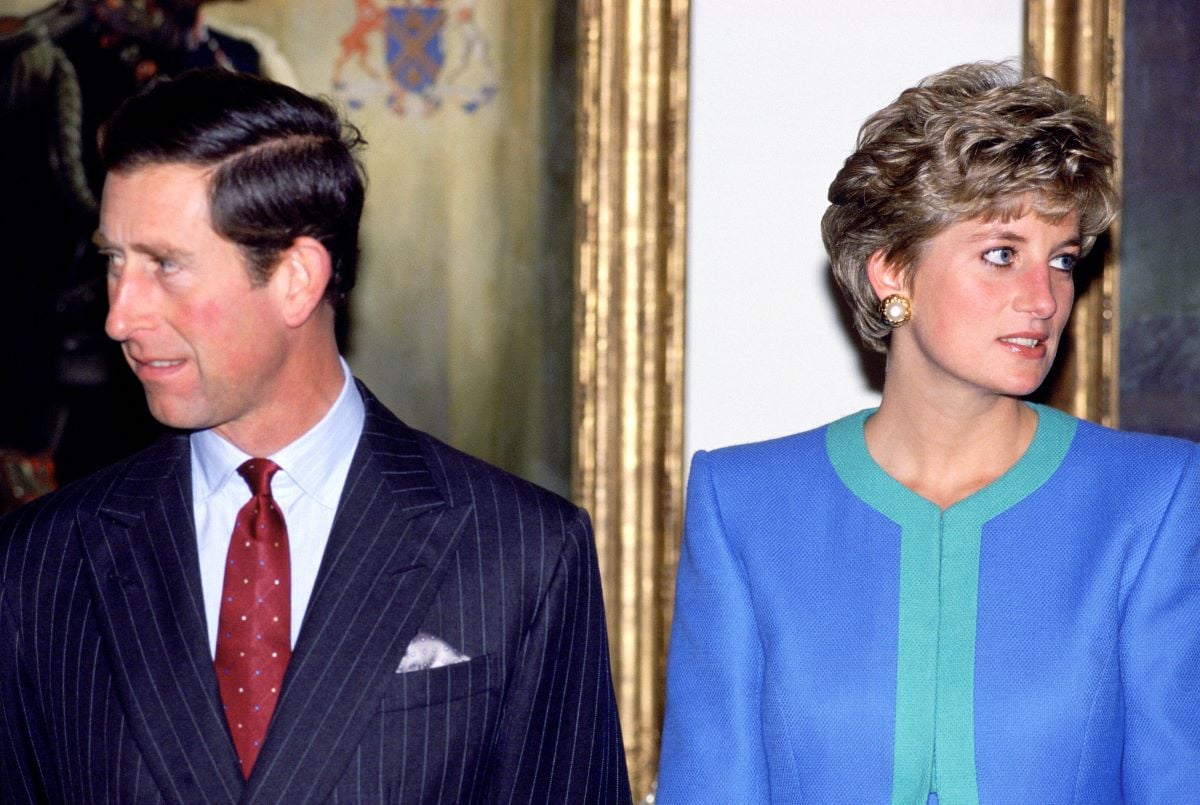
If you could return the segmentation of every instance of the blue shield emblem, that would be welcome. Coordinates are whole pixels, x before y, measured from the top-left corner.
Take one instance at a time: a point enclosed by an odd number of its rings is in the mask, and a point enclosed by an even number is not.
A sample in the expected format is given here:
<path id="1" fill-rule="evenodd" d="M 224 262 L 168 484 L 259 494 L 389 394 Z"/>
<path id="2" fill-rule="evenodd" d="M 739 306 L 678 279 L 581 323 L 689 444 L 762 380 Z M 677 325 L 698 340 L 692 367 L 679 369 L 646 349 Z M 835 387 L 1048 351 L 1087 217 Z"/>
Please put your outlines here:
<path id="1" fill-rule="evenodd" d="M 386 27 L 386 56 L 389 73 L 402 88 L 409 92 L 419 94 L 434 85 L 445 59 L 442 47 L 442 32 L 447 16 L 442 8 L 402 6 L 393 6 L 388 7 Z"/>

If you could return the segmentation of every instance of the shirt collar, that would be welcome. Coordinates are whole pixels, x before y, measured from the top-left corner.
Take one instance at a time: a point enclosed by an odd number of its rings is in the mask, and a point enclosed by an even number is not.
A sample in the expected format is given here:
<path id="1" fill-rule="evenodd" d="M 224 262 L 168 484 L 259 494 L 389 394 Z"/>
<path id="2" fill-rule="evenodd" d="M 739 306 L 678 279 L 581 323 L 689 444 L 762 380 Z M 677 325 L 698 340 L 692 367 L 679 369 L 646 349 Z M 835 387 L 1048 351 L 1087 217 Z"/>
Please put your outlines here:
<path id="1" fill-rule="evenodd" d="M 364 406 L 347 363 L 339 358 L 344 377 L 343 387 L 337 399 L 319 422 L 303 435 L 268 458 L 280 466 L 282 474 L 305 494 L 330 509 L 335 509 L 366 418 Z M 190 439 L 193 461 L 193 500 L 204 500 L 220 491 L 244 461 L 252 457 L 210 429 L 191 433 Z"/>

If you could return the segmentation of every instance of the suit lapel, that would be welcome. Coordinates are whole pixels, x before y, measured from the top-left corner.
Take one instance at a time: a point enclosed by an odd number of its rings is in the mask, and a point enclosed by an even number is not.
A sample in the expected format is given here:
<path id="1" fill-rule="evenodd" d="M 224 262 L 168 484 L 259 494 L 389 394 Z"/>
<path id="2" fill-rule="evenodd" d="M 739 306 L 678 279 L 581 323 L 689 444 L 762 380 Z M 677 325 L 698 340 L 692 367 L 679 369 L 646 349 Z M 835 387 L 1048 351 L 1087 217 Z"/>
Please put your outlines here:
<path id="1" fill-rule="evenodd" d="M 190 491 L 190 455 L 186 436 L 167 438 L 135 459 L 95 511 L 80 512 L 79 526 L 96 606 L 95 611 L 114 673 L 117 692 L 145 761 L 166 800 L 173 803 L 236 802 L 243 787 L 233 747 L 227 731 L 207 644 Z"/>
<path id="2" fill-rule="evenodd" d="M 470 507 L 451 507 L 444 499 L 410 429 L 397 420 L 364 390 L 367 418 L 324 555 L 320 571 L 269 731 L 242 802 L 324 801 L 340 777 L 380 701 L 382 691 L 431 604 L 457 540 L 471 514 Z"/>

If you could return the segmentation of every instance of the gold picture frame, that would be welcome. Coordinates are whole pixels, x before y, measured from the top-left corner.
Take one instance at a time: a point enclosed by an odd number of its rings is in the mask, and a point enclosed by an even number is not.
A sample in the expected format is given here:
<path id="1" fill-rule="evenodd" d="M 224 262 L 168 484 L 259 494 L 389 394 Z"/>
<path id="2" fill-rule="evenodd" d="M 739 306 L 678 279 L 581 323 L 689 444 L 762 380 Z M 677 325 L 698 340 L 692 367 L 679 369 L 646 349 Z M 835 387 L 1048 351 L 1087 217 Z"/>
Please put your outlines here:
<path id="1" fill-rule="evenodd" d="M 572 497 L 592 513 L 601 565 L 615 683 L 634 797 L 640 801 L 653 791 L 663 711 L 667 643 L 683 507 L 683 364 L 689 0 L 580 0 L 579 85 L 577 122 L 576 285 L 574 328 L 573 452 Z"/>

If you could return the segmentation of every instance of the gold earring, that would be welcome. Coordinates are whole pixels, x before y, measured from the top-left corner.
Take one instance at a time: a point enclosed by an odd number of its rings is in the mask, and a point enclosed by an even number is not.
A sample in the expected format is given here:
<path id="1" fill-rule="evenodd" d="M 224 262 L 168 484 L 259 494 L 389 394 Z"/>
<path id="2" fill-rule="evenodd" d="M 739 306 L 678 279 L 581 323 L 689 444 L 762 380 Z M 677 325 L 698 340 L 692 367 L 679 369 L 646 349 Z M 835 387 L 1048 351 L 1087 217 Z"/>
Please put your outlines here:
<path id="1" fill-rule="evenodd" d="M 912 313 L 911 302 L 907 297 L 897 294 L 893 294 L 886 297 L 880 302 L 879 309 L 882 320 L 889 326 L 894 328 L 901 326 L 910 320 Z"/>

